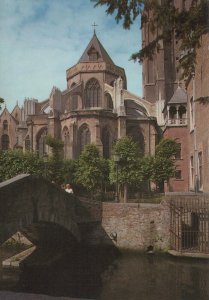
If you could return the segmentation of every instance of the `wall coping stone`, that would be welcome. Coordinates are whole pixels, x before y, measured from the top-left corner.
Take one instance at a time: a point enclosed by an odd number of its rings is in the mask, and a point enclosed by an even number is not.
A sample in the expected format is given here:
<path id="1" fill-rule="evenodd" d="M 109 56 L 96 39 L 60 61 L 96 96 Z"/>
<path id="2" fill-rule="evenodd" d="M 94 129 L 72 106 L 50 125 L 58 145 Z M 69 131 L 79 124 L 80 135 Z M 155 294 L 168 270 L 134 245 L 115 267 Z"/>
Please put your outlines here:
<path id="1" fill-rule="evenodd" d="M 2 182 L 1 184 L 0 182 L 0 188 L 4 187 L 10 184 L 25 178 L 31 176 L 30 174 L 22 174 L 18 175 L 12 178 Z"/>

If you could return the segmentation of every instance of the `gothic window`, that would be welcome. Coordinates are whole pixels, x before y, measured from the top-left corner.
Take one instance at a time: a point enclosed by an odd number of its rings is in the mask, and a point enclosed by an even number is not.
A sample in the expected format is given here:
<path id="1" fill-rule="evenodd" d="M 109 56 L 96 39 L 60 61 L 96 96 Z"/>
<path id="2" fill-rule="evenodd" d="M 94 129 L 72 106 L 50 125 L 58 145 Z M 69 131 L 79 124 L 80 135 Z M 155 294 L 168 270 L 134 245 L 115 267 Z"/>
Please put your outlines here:
<path id="1" fill-rule="evenodd" d="M 107 108 L 112 110 L 113 108 L 113 102 L 111 97 L 110 94 L 106 93 L 108 94 L 105 94 Z"/>
<path id="2" fill-rule="evenodd" d="M 144 154 L 145 150 L 145 146 L 144 137 L 139 127 L 135 126 L 131 126 L 127 128 L 127 135 L 130 137 L 132 137 L 133 141 L 138 144 L 139 148 L 141 153 Z"/>
<path id="3" fill-rule="evenodd" d="M 97 107 L 101 106 L 101 88 L 98 81 L 94 78 L 91 78 L 86 85 L 85 97 L 86 99 L 86 107 Z"/>
<path id="4" fill-rule="evenodd" d="M 68 153 L 70 141 L 70 138 L 69 131 L 67 127 L 66 126 L 63 130 L 63 134 L 64 150 L 64 157 L 65 159 L 69 156 L 67 155 Z"/>
<path id="5" fill-rule="evenodd" d="M 9 136 L 7 134 L 3 134 L 5 135 L 2 135 L 1 142 L 2 150 L 8 150 L 9 148 Z"/>
<path id="6" fill-rule="evenodd" d="M 46 150 L 46 141 L 45 141 L 47 133 L 47 130 L 48 129 L 44 128 L 42 130 L 41 129 L 37 135 L 37 151 L 39 155 L 39 157 L 41 157 L 45 154 L 44 153 L 48 152 Z"/>
<path id="7" fill-rule="evenodd" d="M 81 153 L 84 148 L 84 147 L 86 144 L 90 144 L 90 131 L 87 125 L 86 124 L 84 125 L 80 128 L 78 138 L 79 136 L 79 154 Z"/>
<path id="8" fill-rule="evenodd" d="M 3 130 L 8 130 L 8 122 L 9 121 L 5 120 L 3 122 Z"/>
<path id="9" fill-rule="evenodd" d="M 110 137 L 109 132 L 107 128 L 103 128 L 102 133 L 102 138 L 101 138 L 103 146 L 103 157 L 105 158 L 109 158 L 110 156 Z"/>
<path id="10" fill-rule="evenodd" d="M 28 151 L 30 151 L 30 145 L 31 147 L 29 135 L 27 135 L 25 141 L 25 149 Z"/>

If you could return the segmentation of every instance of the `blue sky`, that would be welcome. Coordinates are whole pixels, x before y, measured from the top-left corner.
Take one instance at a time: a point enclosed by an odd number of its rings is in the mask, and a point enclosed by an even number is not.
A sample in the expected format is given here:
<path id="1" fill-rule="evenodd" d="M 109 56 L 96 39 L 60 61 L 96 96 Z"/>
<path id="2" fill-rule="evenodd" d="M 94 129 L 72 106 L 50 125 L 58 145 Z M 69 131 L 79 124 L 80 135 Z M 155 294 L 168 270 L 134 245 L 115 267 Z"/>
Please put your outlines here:
<path id="1" fill-rule="evenodd" d="M 66 84 L 65 71 L 70 67 L 76 64 L 85 49 L 93 34 L 93 27 L 91 26 L 94 22 L 99 25 L 96 28 L 97 35 L 100 41 L 111 57 L 115 64 L 125 69 L 128 83 L 128 90 L 142 97 L 141 67 L 139 64 L 129 60 L 131 54 L 137 51 L 141 47 L 140 26 L 139 20 L 132 26 L 130 31 L 122 29 L 122 24 L 116 24 L 113 16 L 107 16 L 105 12 L 105 7 L 100 7 L 94 8 L 94 4 L 89 0 L 0 0 L 0 97 L 4 97 L 7 107 L 11 112 L 17 102 L 22 105 L 26 97 L 34 98 L 40 101 L 45 100 L 49 95 L 53 86 L 56 86 L 62 90 L 66 89 Z"/>

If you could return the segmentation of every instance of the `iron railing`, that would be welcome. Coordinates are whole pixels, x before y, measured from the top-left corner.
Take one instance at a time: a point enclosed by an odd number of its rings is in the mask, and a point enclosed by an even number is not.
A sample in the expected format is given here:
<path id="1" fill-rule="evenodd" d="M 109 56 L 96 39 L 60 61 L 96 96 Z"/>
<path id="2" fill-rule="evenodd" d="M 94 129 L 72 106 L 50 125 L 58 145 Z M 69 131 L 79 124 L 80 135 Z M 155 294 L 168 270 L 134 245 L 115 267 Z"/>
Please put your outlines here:
<path id="1" fill-rule="evenodd" d="M 178 251 L 182 252 L 186 252 L 209 253 L 209 199 L 205 197 L 188 197 L 180 198 L 176 197 L 175 199 L 171 199 L 170 202 L 171 219 L 170 230 L 171 245 L 172 249 Z"/>

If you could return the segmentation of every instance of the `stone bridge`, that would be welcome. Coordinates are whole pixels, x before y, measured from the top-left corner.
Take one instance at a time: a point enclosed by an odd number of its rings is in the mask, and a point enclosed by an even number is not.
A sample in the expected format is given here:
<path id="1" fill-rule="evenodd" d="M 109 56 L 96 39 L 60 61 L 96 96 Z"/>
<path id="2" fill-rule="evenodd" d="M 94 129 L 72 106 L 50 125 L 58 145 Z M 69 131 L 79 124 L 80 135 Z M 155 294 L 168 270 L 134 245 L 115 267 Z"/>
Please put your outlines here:
<path id="1" fill-rule="evenodd" d="M 57 224 L 71 232 L 74 237 L 79 241 L 80 237 L 79 230 L 76 222 L 75 209 L 75 203 L 76 201 L 74 196 L 67 193 L 52 183 L 40 176 L 22 174 L 4 182 L 0 183 L 0 244 L 9 238 L 13 234 L 19 230 L 19 231 L 23 230 L 32 224 L 35 224 L 45 222 L 52 224 Z"/>

